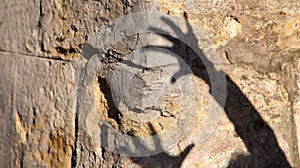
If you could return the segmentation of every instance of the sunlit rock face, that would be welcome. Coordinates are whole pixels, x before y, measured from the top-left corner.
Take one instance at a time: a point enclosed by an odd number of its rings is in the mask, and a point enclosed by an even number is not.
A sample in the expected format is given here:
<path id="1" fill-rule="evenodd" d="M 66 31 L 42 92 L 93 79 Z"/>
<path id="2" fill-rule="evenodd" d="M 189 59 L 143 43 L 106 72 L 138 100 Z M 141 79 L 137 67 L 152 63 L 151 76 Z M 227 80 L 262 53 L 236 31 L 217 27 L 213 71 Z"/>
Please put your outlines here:
<path id="1" fill-rule="evenodd" d="M 300 167 L 300 54 L 300 1 L 296 0 L 281 1 L 267 0 L 259 2 L 247 0 L 238 1 L 234 0 L 170 0 L 138 1 L 134 0 L 80 1 L 30 1 L 4 1 L 0 7 L 0 129 L 0 167 L 135 167 L 139 168 L 158 167 L 204 167 L 220 167 L 224 168 L 237 167 Z M 109 25 L 122 16 L 140 11 L 159 11 L 169 16 L 175 16 L 182 19 L 176 24 L 163 20 L 169 28 L 159 27 L 174 33 L 166 36 L 155 32 L 131 35 L 121 32 L 122 38 L 119 42 L 106 47 L 101 46 L 105 41 L 99 33 L 103 27 L 110 33 L 119 28 Z M 130 157 L 109 149 L 116 148 L 124 152 L 123 143 L 127 143 L 132 152 L 151 155 L 143 157 Z M 218 91 L 224 86 L 226 90 L 222 95 L 214 94 L 212 88 L 215 84 Z M 183 40 L 175 32 L 190 35 Z M 193 48 L 198 48 L 204 53 L 201 58 Z M 126 135 L 127 139 L 118 137 L 114 131 Z M 224 83 L 214 80 L 223 77 L 227 79 Z M 158 138 L 150 138 L 157 134 L 164 135 Z M 137 25 L 144 20 L 134 20 Z M 222 97 L 226 99 L 226 103 L 222 104 Z M 110 128 L 101 127 L 104 123 Z M 116 33 L 107 37 L 116 37 Z M 191 24 L 192 30 L 187 26 Z"/>

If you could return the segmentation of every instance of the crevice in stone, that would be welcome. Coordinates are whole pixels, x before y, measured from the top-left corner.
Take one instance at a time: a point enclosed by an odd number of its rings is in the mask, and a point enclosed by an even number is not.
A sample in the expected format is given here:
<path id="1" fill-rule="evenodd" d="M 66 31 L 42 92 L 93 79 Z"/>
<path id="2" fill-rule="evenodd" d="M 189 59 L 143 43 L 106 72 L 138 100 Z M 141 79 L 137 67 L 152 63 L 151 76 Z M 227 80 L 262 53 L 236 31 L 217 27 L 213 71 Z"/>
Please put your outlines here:
<path id="1" fill-rule="evenodd" d="M 65 55 L 72 53 L 77 53 L 77 52 L 75 48 L 66 49 L 62 47 L 55 47 L 55 48 L 57 52 L 62 54 Z"/>
<path id="2" fill-rule="evenodd" d="M 20 156 L 21 154 L 20 159 L 20 167 L 25 167 L 26 165 L 24 163 L 26 149 L 26 145 L 22 143 L 21 146 L 21 152 Z"/>
<path id="3" fill-rule="evenodd" d="M 108 118 L 110 118 L 116 121 L 119 126 L 121 123 L 118 110 L 114 103 L 112 95 L 111 90 L 105 78 L 98 77 L 98 81 L 101 92 L 104 94 L 106 101 L 107 99 L 108 111 L 108 115 L 107 113 Z"/>
<path id="4" fill-rule="evenodd" d="M 38 53 L 39 48 L 41 51 L 44 51 L 44 47 L 42 34 L 42 23 L 43 17 L 42 10 L 43 12 L 42 8 L 43 8 L 42 4 L 42 0 L 40 0 L 39 3 L 39 12 L 38 24 L 37 26 L 38 30 L 37 45 L 37 49 L 36 55 L 37 57 Z"/>
<path id="5" fill-rule="evenodd" d="M 74 62 L 71 60 L 67 60 L 60 58 L 62 57 L 54 56 L 50 56 L 48 57 L 44 55 L 45 56 L 41 55 L 37 55 L 28 53 L 24 53 L 16 52 L 8 50 L 1 50 L 0 48 L 0 52 L 6 53 L 9 54 L 13 54 L 17 56 L 21 56 L 30 57 L 38 59 L 52 60 L 66 62 Z"/>
<path id="6" fill-rule="evenodd" d="M 79 147 L 81 146 L 78 145 L 80 140 L 79 139 L 79 108 L 80 96 L 78 96 L 76 99 L 76 112 L 74 120 L 74 143 L 71 155 L 71 167 L 73 168 L 77 167 L 78 161 L 80 164 L 80 160 L 79 160 L 77 151 L 82 151 L 83 146 Z M 77 92 L 79 94 L 81 93 L 81 91 L 83 84 L 82 82 L 84 78 L 84 71 L 86 70 L 85 68 L 81 69 L 79 67 L 77 74 L 77 79 L 78 83 Z"/>
<path id="7" fill-rule="evenodd" d="M 74 148 L 72 152 L 71 162 L 71 166 L 72 168 L 76 167 L 77 161 L 78 157 L 77 159 L 77 153 L 76 148 L 77 150 L 78 136 L 79 127 L 78 124 L 79 124 L 78 117 L 79 116 L 75 115 L 75 128 L 74 132 L 75 132 L 74 144 Z"/>

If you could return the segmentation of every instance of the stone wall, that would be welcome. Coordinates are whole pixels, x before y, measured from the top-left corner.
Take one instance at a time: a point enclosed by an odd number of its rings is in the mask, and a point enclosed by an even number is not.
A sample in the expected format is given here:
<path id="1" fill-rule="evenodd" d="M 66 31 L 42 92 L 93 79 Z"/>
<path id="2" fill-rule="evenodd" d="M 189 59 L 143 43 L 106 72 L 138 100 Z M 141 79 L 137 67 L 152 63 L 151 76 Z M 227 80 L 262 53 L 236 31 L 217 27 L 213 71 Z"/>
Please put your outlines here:
<path id="1" fill-rule="evenodd" d="M 103 1 L 81 0 L 64 1 L 60 0 L 35 0 L 13 1 L 5 0 L 0 6 L 0 119 L 0 167 L 160 167 L 300 167 L 300 33 L 300 2 L 296 0 L 281 1 L 269 0 L 258 2 L 247 0 L 238 1 L 232 0 L 195 0 L 161 1 L 111 0 Z M 147 114 L 159 115 L 159 118 L 147 123 L 132 121 L 117 109 L 110 86 L 114 82 L 113 73 L 129 59 L 132 52 L 148 46 L 165 47 L 180 55 L 185 63 L 190 66 L 189 75 L 178 78 L 176 86 L 169 82 L 166 86 L 162 79 L 167 79 L 171 74 L 156 71 L 138 74 L 130 85 L 134 90 L 129 94 L 137 100 L 147 98 L 148 91 L 140 92 L 151 82 L 172 93 L 155 105 L 164 108 L 159 114 L 155 108 Z M 188 20 L 195 29 L 205 32 L 205 38 L 196 40 L 195 48 L 199 47 L 205 56 L 219 55 L 222 61 L 210 66 L 212 73 L 226 77 L 226 105 L 212 91 L 212 77 L 207 75 L 207 70 L 189 46 L 169 37 L 148 33 L 129 36 L 122 34 L 120 42 L 104 48 L 104 39 L 99 39 L 101 30 L 106 27 L 108 32 L 113 32 L 115 27 L 106 26 L 117 18 L 134 12 L 159 11 L 165 14 Z M 176 121 L 183 129 L 189 122 L 180 123 L 180 109 L 193 112 L 184 114 L 189 117 L 197 114 L 192 123 L 192 129 L 169 150 L 147 157 L 130 157 L 111 152 L 104 147 L 110 137 L 100 137 L 106 130 L 100 129 L 99 124 L 105 122 L 123 134 L 144 137 L 162 133 Z M 164 139 L 153 139 L 155 148 L 151 149 L 142 145 L 138 146 L 147 153 L 163 148 L 164 142 L 170 142 L 174 137 Z M 166 21 L 170 25 L 170 31 L 190 32 L 184 21 L 177 27 Z M 184 95 L 179 92 L 177 87 L 187 87 L 183 81 L 192 81 Z M 220 111 L 221 115 L 211 120 L 210 114 L 218 114 L 214 110 Z M 142 104 L 133 104 L 139 107 L 148 106 L 145 100 Z M 168 71 L 177 71 L 177 64 Z M 185 121 L 191 120 L 184 116 Z M 155 80 L 160 75 L 164 77 Z M 189 36 L 188 41 L 194 36 Z"/>

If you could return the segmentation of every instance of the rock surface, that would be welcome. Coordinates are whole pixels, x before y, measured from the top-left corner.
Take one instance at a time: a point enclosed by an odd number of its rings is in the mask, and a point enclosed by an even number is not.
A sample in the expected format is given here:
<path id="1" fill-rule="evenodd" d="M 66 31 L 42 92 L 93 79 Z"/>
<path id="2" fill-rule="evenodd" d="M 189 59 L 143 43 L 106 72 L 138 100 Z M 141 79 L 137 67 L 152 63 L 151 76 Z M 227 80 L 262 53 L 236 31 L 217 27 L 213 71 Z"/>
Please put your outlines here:
<path id="1" fill-rule="evenodd" d="M 1 132 L 1 147 L 3 155 L 1 162 L 1 167 L 16 167 L 20 166 L 25 167 L 70 167 L 72 154 L 74 145 L 76 101 L 75 102 L 76 91 L 75 70 L 71 62 L 42 59 L 16 54 L 1 52 L 1 87 L 1 104 L 1 113 L 3 117 L 1 120 L 1 126 L 5 131 Z"/>
<path id="2" fill-rule="evenodd" d="M 296 0 L 281 1 L 269 0 L 258 2 L 243 0 L 238 2 L 233 0 L 215 1 L 202 0 L 172 1 L 168 0 L 140 1 L 131 0 L 83 1 L 76 0 L 68 1 L 47 1 L 41 0 L 11 1 L 5 0 L 0 7 L 0 101 L 0 138 L 0 167 L 148 167 L 300 167 L 300 19 L 300 2 Z M 181 18 L 187 17 L 195 30 L 202 30 L 207 36 L 202 39 L 194 39 L 190 35 L 187 41 L 193 39 L 190 45 L 200 48 L 208 62 L 214 60 L 214 55 L 220 55 L 221 61 L 215 61 L 213 66 L 201 63 L 193 51 L 185 44 L 171 37 L 158 34 L 139 34 L 131 36 L 121 33 L 122 40 L 115 44 L 103 47 L 104 39 L 98 38 L 102 28 L 107 28 L 108 38 L 115 37 L 120 34 L 108 34 L 116 29 L 107 25 L 120 16 L 139 11 L 158 11 Z M 175 64 L 185 64 L 190 69 L 186 72 L 179 73 L 174 83 L 172 76 L 178 69 L 170 68 L 167 72 L 147 67 L 150 63 L 138 57 L 143 53 L 137 52 L 147 46 L 168 48 L 183 59 Z M 164 152 L 147 157 L 129 157 L 110 152 L 104 145 L 112 144 L 117 146 L 122 143 L 112 136 L 114 132 L 102 126 L 103 122 L 125 135 L 141 137 L 127 144 L 132 146 L 136 145 L 147 154 L 159 149 Z M 130 83 L 129 97 L 116 97 L 111 87 L 122 88 L 123 84 L 113 85 L 117 81 L 127 82 L 119 76 L 128 77 L 121 69 L 114 79 L 113 73 L 125 64 L 128 72 L 132 73 L 132 62 L 138 65 L 137 69 L 141 68 Z M 176 122 L 180 128 L 189 124 L 185 119 L 191 120 L 192 129 L 177 143 L 170 148 L 166 147 L 171 140 L 184 129 L 174 132 L 171 137 L 151 138 L 153 135 L 165 132 Z M 207 76 L 207 70 L 217 75 L 225 75 L 227 88 L 226 105 L 222 105 L 220 98 L 211 92 L 214 78 Z M 127 117 L 138 118 L 140 114 L 160 117 L 148 123 L 133 121 Z M 216 111 L 222 111 L 218 125 L 214 130 L 214 122 L 218 122 L 209 117 Z M 189 32 L 184 22 L 179 22 L 177 32 Z M 182 81 L 190 81 L 192 86 L 183 92 L 180 83 L 186 87 Z M 149 137 L 150 147 L 139 142 L 144 137 Z M 186 114 L 190 117 L 180 116 L 182 108 L 191 113 Z M 126 104 L 126 99 L 132 97 L 136 98 L 130 104 Z M 163 60 L 153 59 L 159 63 L 164 61 L 174 63 L 169 59 Z M 152 107 L 151 103 L 157 99 L 159 103 Z M 176 24 L 169 27 L 176 32 Z M 161 94 L 161 89 L 171 94 Z M 122 99 L 118 105 L 114 99 Z M 135 51 L 137 57 L 131 57 Z M 206 37 L 209 42 L 203 42 Z M 141 114 L 141 109 L 147 111 Z"/>

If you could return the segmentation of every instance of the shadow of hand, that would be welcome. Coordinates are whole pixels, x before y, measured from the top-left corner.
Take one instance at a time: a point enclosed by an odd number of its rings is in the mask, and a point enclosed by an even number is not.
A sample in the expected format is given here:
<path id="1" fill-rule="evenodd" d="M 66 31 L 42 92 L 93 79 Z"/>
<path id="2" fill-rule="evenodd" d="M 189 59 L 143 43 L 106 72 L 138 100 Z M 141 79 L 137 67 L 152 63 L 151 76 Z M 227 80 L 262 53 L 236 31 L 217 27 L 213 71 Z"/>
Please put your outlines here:
<path id="1" fill-rule="evenodd" d="M 132 141 L 131 145 L 133 145 L 138 148 L 142 149 L 147 153 L 156 153 L 156 151 L 163 151 L 162 153 L 157 154 L 146 157 L 131 157 L 131 160 L 138 165 L 143 168 L 169 168 L 167 167 L 174 168 L 180 168 L 183 161 L 194 146 L 194 144 L 192 144 L 188 146 L 177 156 L 173 156 L 171 155 L 162 150 L 163 149 L 161 145 L 160 139 L 157 138 L 159 137 L 152 136 L 152 140 L 154 141 L 155 149 L 151 149 L 154 151 L 152 151 L 146 147 L 147 146 L 142 143 L 142 140 L 137 140 L 139 139 L 132 138 L 131 143 Z M 109 143 L 114 143 L 109 141 L 107 137 L 109 130 L 109 126 L 104 124 L 104 125 L 100 126 L 101 130 L 101 142 L 102 146 L 108 146 Z M 149 122 L 149 126 L 151 130 L 151 135 L 156 135 L 157 133 Z M 128 151 L 125 153 L 129 153 L 136 156 L 135 151 Z"/>
<path id="2" fill-rule="evenodd" d="M 180 168 L 184 160 L 194 146 L 194 144 L 192 144 L 188 146 L 177 156 L 172 156 L 165 152 L 163 152 L 159 154 L 147 157 L 136 158 L 132 158 L 132 162 L 133 161 L 141 166 L 141 167 L 146 168 Z M 156 148 L 155 150 L 161 149 L 162 147 L 160 141 L 157 139 L 153 139 L 155 142 Z M 156 133 L 156 132 L 151 124 L 149 124 L 149 126 L 151 129 L 153 135 L 157 134 Z"/>
<path id="3" fill-rule="evenodd" d="M 206 82 L 212 90 L 212 79 L 217 81 L 219 74 L 225 74 L 227 91 L 226 96 L 226 104 L 215 94 L 211 93 L 217 103 L 224 108 L 225 113 L 234 126 L 237 134 L 244 143 L 250 154 L 249 156 L 240 155 L 230 161 L 228 168 L 239 167 L 266 167 L 287 168 L 291 167 L 278 143 L 274 133 L 270 126 L 266 123 L 248 99 L 239 88 L 231 79 L 231 78 L 222 71 L 215 70 L 213 62 L 209 61 L 198 46 L 198 41 L 188 20 L 186 12 L 185 14 L 187 29 L 187 33 L 183 33 L 179 27 L 174 23 L 166 18 L 161 18 L 164 22 L 172 28 L 177 37 L 185 40 L 184 42 L 172 37 L 170 33 L 152 27 L 150 30 L 155 32 L 159 32 L 160 36 L 172 42 L 172 47 L 154 46 L 148 46 L 149 48 L 154 47 L 159 47 L 173 52 L 180 56 L 192 70 L 193 74 Z M 189 145 L 179 156 L 172 156 L 164 152 L 150 157 L 132 158 L 133 161 L 141 166 L 146 168 L 157 167 L 170 167 L 179 168 L 189 152 L 193 147 L 193 145 Z M 172 76 L 171 82 L 175 83 L 177 79 L 185 75 L 186 71 L 179 71 Z M 155 141 L 156 149 L 162 149 L 159 139 L 152 139 Z M 143 146 L 142 142 L 135 141 L 137 146 Z M 155 133 L 153 126 L 149 125 L 153 133 Z M 101 141 L 105 141 L 105 137 L 101 137 Z M 210 73 L 206 70 L 209 69 Z"/>
<path id="4" fill-rule="evenodd" d="M 270 126 L 265 122 L 249 100 L 227 74 L 225 74 L 226 78 L 226 86 L 227 90 L 225 107 L 223 104 L 222 100 L 217 96 L 213 94 L 212 95 L 217 103 L 224 107 L 224 110 L 227 116 L 234 126 L 237 134 L 243 141 L 251 155 L 247 156 L 241 155 L 231 160 L 228 166 L 229 168 L 238 167 L 266 167 L 286 168 L 291 167 L 277 141 L 274 133 Z M 155 32 L 161 32 L 160 36 L 174 43 L 172 47 L 162 47 L 175 53 L 181 57 L 191 68 L 194 75 L 202 79 L 212 88 L 212 83 L 209 81 L 212 80 L 211 74 L 216 76 L 223 73 L 222 71 L 218 71 L 214 68 L 213 63 L 206 58 L 201 50 L 198 46 L 198 41 L 188 20 L 186 12 L 184 15 L 188 31 L 184 34 L 177 25 L 170 20 L 164 18 L 160 18 L 173 29 L 177 37 L 185 39 L 185 42 L 180 41 L 169 36 L 170 33 L 154 28 L 149 29 Z M 185 74 L 179 71 L 173 75 L 172 82 L 176 82 L 176 79 Z M 186 49 L 184 50 L 185 54 L 182 54 L 182 45 L 185 45 Z M 206 69 L 210 68 L 210 74 Z M 153 47 L 159 47 L 161 46 L 150 46 Z M 200 52 L 200 56 L 196 54 Z M 217 78 L 212 79 L 216 80 Z"/>

